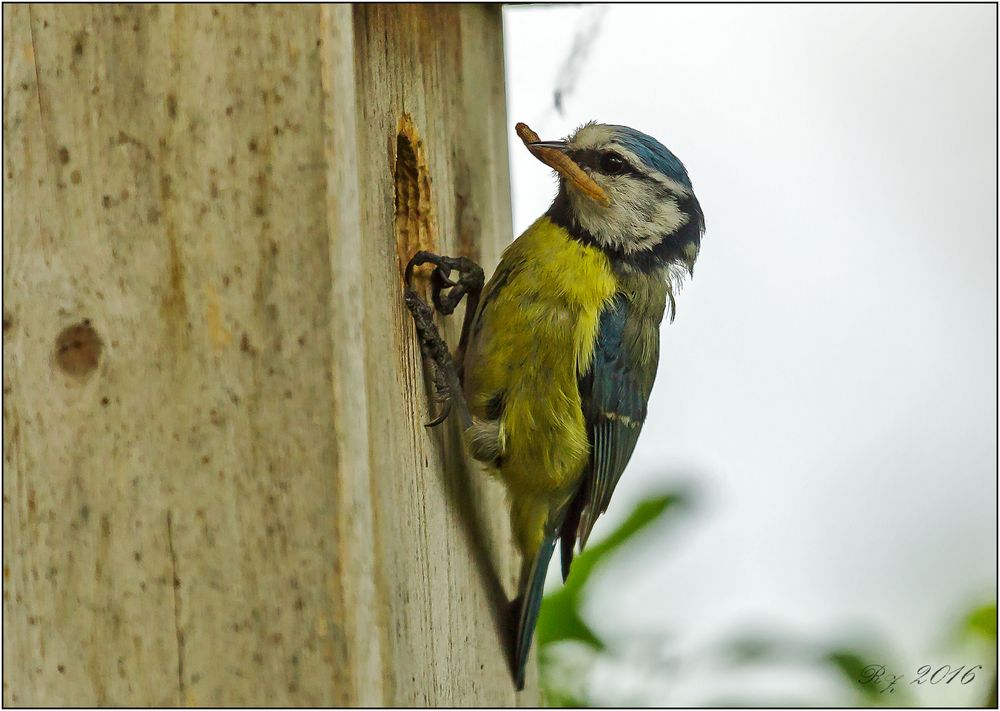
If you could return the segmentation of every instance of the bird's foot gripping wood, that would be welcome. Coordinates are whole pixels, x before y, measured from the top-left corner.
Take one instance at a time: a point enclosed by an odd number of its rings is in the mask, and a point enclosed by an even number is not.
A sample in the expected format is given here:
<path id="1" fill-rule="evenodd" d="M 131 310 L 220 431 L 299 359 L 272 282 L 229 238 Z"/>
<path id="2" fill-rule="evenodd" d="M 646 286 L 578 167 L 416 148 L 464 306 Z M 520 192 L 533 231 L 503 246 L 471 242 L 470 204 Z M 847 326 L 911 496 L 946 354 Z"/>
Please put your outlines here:
<path id="1" fill-rule="evenodd" d="M 484 281 L 483 269 L 466 257 L 447 257 L 420 250 L 410 259 L 405 271 L 405 302 L 413 317 L 424 359 L 430 361 L 437 400 L 444 402 L 442 411 L 426 425 L 430 427 L 440 424 L 446 419 L 457 401 L 463 427 L 468 427 L 472 422 L 463 396 L 460 370 L 456 363 L 462 362 L 471 323 L 475 315 Z M 434 323 L 432 310 L 416 292 L 411 285 L 414 268 L 428 263 L 436 265 L 432 275 L 432 301 L 436 309 L 444 315 L 451 315 L 464 297 L 468 297 L 461 337 L 456 357 L 452 357 L 447 345 Z M 458 272 L 458 282 L 451 278 L 452 270 Z"/>
<path id="2" fill-rule="evenodd" d="M 446 316 L 452 314 L 463 298 L 468 294 L 470 299 L 470 305 L 476 305 L 484 283 L 484 274 L 481 267 L 467 257 L 450 257 L 437 255 L 426 251 L 418 251 L 410 260 L 406 269 L 406 282 L 409 287 L 414 267 L 430 263 L 436 265 L 432 275 L 433 302 L 438 311 Z M 450 277 L 453 270 L 458 272 L 459 278 L 457 282 Z M 443 293 L 446 288 L 449 293 Z M 475 309 L 469 308 L 470 313 Z"/>

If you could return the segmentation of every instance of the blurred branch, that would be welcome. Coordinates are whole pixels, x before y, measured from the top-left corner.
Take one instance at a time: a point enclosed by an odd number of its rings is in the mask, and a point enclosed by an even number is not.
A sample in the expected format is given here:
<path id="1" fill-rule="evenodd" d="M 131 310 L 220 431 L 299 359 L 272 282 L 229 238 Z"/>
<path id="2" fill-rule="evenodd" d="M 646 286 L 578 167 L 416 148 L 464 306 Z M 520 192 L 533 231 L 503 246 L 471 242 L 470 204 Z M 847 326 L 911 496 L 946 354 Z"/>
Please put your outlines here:
<path id="1" fill-rule="evenodd" d="M 583 16 L 576 30 L 570 51 L 560 68 L 553 92 L 554 106 L 559 115 L 563 116 L 564 101 L 575 89 L 584 64 L 592 49 L 600 32 L 602 21 L 608 10 L 607 6 L 599 6 Z"/>

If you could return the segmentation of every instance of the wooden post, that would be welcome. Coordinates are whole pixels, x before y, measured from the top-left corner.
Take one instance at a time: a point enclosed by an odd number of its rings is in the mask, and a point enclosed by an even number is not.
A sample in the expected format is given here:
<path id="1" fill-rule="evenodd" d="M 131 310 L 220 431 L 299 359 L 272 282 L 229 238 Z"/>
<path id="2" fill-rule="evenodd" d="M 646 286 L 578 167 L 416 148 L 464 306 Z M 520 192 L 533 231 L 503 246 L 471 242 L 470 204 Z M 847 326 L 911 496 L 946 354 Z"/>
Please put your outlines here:
<path id="1" fill-rule="evenodd" d="M 500 9 L 496 6 L 4 6 L 4 257 L 3 701 L 11 705 L 507 705 L 517 703 L 499 636 L 497 609 L 516 567 L 501 488 L 458 454 L 454 429 L 425 430 L 430 408 L 412 326 L 402 303 L 399 261 L 419 246 L 473 257 L 490 272 L 511 235 Z"/>

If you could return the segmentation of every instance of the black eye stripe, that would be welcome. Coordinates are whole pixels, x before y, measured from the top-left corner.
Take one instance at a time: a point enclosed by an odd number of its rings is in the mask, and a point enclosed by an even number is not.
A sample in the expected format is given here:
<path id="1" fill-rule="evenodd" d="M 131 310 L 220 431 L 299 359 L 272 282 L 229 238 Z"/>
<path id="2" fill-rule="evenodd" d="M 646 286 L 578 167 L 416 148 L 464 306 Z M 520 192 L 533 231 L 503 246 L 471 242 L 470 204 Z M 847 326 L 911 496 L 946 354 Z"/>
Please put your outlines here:
<path id="1" fill-rule="evenodd" d="M 570 152 L 570 157 L 581 166 L 597 173 L 608 174 L 601 166 L 602 159 L 608 151 L 592 149 L 578 149 Z M 621 158 L 623 164 L 620 170 L 610 174 L 617 176 L 628 175 L 647 182 L 656 182 L 653 178 L 637 170 L 627 158 L 616 151 L 611 151 Z"/>

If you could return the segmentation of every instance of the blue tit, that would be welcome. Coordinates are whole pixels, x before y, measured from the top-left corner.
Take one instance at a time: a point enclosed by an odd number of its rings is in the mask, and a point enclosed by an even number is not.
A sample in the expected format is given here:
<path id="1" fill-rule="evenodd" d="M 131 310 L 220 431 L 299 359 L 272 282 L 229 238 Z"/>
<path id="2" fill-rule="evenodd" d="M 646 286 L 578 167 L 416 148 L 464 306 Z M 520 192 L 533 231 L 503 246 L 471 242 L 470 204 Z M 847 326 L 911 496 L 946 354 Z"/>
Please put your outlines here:
<path id="1" fill-rule="evenodd" d="M 505 250 L 498 267 L 478 297 L 469 300 L 459 353 L 465 437 L 472 455 L 489 466 L 507 486 L 513 534 L 523 559 L 511 652 L 515 684 L 523 689 L 525 667 L 540 606 L 545 575 L 557 542 L 561 542 L 562 574 L 567 576 L 577 542 L 582 550 L 599 515 L 604 512 L 637 443 L 658 364 L 660 324 L 668 305 L 673 316 L 675 288 L 683 275 L 692 273 L 704 229 L 704 217 L 685 167 L 675 155 L 651 136 L 625 126 L 587 123 L 563 141 L 542 142 L 525 124 L 518 124 L 517 132 L 533 155 L 559 173 L 558 193 L 548 210 Z M 482 284 L 455 260 L 423 258 L 438 264 L 438 286 L 455 286 L 456 298 Z M 447 278 L 451 266 L 464 274 L 460 283 Z M 437 308 L 455 306 L 435 293 Z"/>

